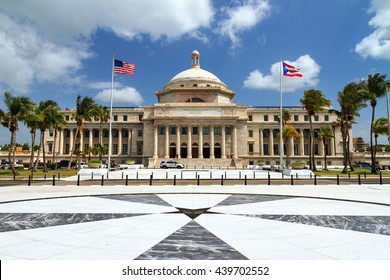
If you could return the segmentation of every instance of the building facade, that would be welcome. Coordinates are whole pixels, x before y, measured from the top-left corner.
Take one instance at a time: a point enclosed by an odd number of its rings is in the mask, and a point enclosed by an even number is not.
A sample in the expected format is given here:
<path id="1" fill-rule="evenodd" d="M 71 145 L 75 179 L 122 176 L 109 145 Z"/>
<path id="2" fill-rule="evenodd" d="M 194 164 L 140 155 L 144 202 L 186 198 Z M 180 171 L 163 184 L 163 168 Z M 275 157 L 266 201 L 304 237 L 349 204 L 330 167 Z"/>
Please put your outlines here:
<path id="1" fill-rule="evenodd" d="M 156 92 L 158 102 L 153 105 L 138 107 L 113 107 L 112 134 L 108 129 L 108 123 L 104 123 L 103 142 L 108 147 L 109 137 L 112 137 L 111 158 L 119 163 L 130 159 L 149 167 L 158 166 L 162 160 L 175 159 L 189 167 L 240 167 L 253 164 L 262 159 L 267 165 L 280 165 L 279 144 L 279 107 L 261 106 L 244 106 L 233 103 L 234 92 L 216 76 L 200 67 L 200 53 L 194 50 L 191 55 L 191 63 L 190 68 L 177 74 L 160 90 Z M 292 118 L 288 124 L 294 126 L 301 136 L 284 144 L 284 155 L 290 154 L 291 161 L 308 161 L 309 147 L 309 118 L 306 111 L 300 106 L 284 107 L 289 110 Z M 69 157 L 76 129 L 76 122 L 71 118 L 72 110 L 64 110 L 68 124 L 55 138 L 53 131 L 46 131 L 46 151 L 57 159 L 65 159 Z M 314 150 L 317 165 L 324 165 L 324 156 L 326 152 L 328 165 L 342 165 L 342 156 L 341 133 L 337 128 L 334 132 L 335 137 L 324 144 L 316 138 Z M 86 151 L 88 147 L 95 147 L 99 142 L 99 122 L 86 122 L 83 133 L 77 140 L 76 149 Z M 337 117 L 329 112 L 322 112 L 315 116 L 313 123 L 315 129 L 325 126 L 330 127 Z"/>

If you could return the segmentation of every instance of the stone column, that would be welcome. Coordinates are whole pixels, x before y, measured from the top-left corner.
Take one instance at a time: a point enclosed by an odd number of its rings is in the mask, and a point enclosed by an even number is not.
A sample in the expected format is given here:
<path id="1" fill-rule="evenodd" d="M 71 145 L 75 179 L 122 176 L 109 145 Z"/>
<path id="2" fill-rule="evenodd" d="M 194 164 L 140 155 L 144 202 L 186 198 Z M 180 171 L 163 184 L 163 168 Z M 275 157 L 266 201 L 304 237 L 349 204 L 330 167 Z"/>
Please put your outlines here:
<path id="1" fill-rule="evenodd" d="M 210 158 L 213 159 L 215 158 L 214 147 L 215 143 L 214 142 L 214 126 L 210 126 L 209 130 L 210 134 Z"/>
<path id="2" fill-rule="evenodd" d="M 73 128 L 71 128 L 70 131 L 70 138 L 69 147 L 70 153 L 71 153 L 75 152 L 73 150 L 73 136 L 74 138 L 73 132 Z"/>
<path id="3" fill-rule="evenodd" d="M 90 129 L 89 132 L 89 147 L 93 147 L 93 129 Z"/>
<path id="4" fill-rule="evenodd" d="M 264 143 L 263 136 L 263 129 L 260 129 L 259 132 L 259 152 L 260 156 L 263 156 L 264 154 L 263 141 Z"/>
<path id="5" fill-rule="evenodd" d="M 233 159 L 237 159 L 238 157 L 237 149 L 238 144 L 237 139 L 237 126 L 233 126 L 233 142 L 232 140 L 233 148 L 232 146 L 233 152 L 232 150 L 233 154 Z"/>
<path id="6" fill-rule="evenodd" d="M 180 127 L 178 127 L 176 132 L 177 136 L 176 147 L 176 154 L 178 159 L 182 158 L 181 157 L 181 134 Z"/>
<path id="7" fill-rule="evenodd" d="M 131 155 L 132 151 L 132 141 L 131 143 L 132 139 L 132 129 L 129 129 L 128 132 L 128 155 Z"/>
<path id="8" fill-rule="evenodd" d="M 153 158 L 156 159 L 158 158 L 158 127 L 156 124 L 154 127 L 154 144 L 153 142 L 154 146 L 153 153 Z"/>
<path id="9" fill-rule="evenodd" d="M 294 154 L 294 140 L 295 139 L 291 138 L 289 140 L 289 148 L 287 152 L 290 156 L 293 156 Z"/>
<path id="10" fill-rule="evenodd" d="M 187 157 L 188 158 L 192 158 L 192 127 L 190 124 L 187 129 L 188 130 L 187 133 L 188 139 L 187 143 L 188 141 Z"/>
<path id="11" fill-rule="evenodd" d="M 121 155 L 122 153 L 122 128 L 118 128 L 118 155 Z"/>
<path id="12" fill-rule="evenodd" d="M 320 141 L 318 141 L 319 152 L 320 153 L 318 154 L 323 156 L 325 152 L 325 148 L 322 140 Z"/>
<path id="13" fill-rule="evenodd" d="M 222 143 L 221 150 L 221 157 L 222 159 L 226 159 L 226 135 L 225 126 L 221 126 L 221 136 L 222 140 L 221 143 L 222 141 L 221 145 Z"/>
<path id="14" fill-rule="evenodd" d="M 167 158 L 165 159 L 169 158 L 169 127 L 170 126 L 166 125 L 165 136 L 165 153 L 164 158 Z"/>
<path id="15" fill-rule="evenodd" d="M 299 146 L 298 144 L 299 149 L 298 153 L 300 156 L 304 156 L 304 129 L 301 129 L 300 132 L 301 137 L 299 139 Z"/>
<path id="16" fill-rule="evenodd" d="M 269 153 L 272 157 L 274 154 L 274 148 L 273 133 L 273 129 L 269 129 Z"/>
<path id="17" fill-rule="evenodd" d="M 203 158 L 203 127 L 199 126 L 198 128 L 199 138 L 199 143 L 198 148 L 199 146 L 199 152 L 198 154 L 199 158 Z"/>
<path id="18" fill-rule="evenodd" d="M 84 150 L 84 135 L 85 131 L 83 130 L 84 131 L 80 131 L 80 143 L 79 147 L 80 146 L 79 150 L 82 151 Z"/>
<path id="19" fill-rule="evenodd" d="M 58 132 L 59 136 L 59 155 L 63 155 L 63 147 L 64 139 L 64 135 L 63 131 L 59 130 Z"/>

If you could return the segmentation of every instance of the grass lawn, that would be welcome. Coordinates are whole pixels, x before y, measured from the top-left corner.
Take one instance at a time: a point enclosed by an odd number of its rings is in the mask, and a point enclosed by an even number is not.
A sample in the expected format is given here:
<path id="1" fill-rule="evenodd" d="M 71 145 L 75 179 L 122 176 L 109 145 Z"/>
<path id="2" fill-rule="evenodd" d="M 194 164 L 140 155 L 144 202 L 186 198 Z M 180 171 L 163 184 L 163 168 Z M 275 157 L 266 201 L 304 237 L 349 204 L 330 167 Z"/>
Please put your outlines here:
<path id="1" fill-rule="evenodd" d="M 345 174 L 341 173 L 342 169 L 333 169 L 326 171 L 321 170 L 313 172 L 318 176 L 334 176 L 339 175 L 340 177 L 343 176 L 347 177 L 349 173 Z M 358 174 L 362 175 L 366 174 L 366 176 L 375 176 L 379 176 L 379 172 L 377 175 L 375 174 L 371 174 L 371 171 L 366 169 L 361 169 L 357 168 L 359 169 L 355 169 L 355 171 L 350 172 L 351 176 L 357 176 Z M 385 176 L 390 176 L 390 172 L 388 171 L 382 171 L 382 175 Z"/>
<path id="2" fill-rule="evenodd" d="M 31 170 L 18 169 L 19 174 L 18 177 L 27 177 L 32 174 L 33 174 L 34 177 L 45 177 L 45 173 L 47 177 L 51 177 L 54 175 L 58 176 L 59 173 L 61 177 L 67 177 L 76 175 L 79 170 L 77 169 L 65 170 L 67 169 L 50 170 L 46 173 L 45 172 L 44 174 L 43 169 L 39 169 L 35 172 L 31 172 Z M 7 169 L 9 170 L 0 170 L 0 178 L 4 177 L 13 177 L 13 174 L 11 169 Z"/>

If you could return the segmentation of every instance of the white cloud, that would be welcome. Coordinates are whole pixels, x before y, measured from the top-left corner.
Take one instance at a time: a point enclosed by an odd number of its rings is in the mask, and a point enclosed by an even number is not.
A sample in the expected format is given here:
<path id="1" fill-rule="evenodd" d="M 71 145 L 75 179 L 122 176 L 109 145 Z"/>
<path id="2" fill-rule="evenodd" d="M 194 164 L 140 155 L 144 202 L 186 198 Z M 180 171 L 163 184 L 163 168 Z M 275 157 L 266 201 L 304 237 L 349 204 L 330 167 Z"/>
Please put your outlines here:
<path id="1" fill-rule="evenodd" d="M 240 33 L 248 30 L 252 28 L 267 17 L 270 13 L 271 7 L 268 0 L 245 0 L 242 5 L 239 5 L 232 8 L 226 7 L 222 10 L 226 14 L 226 18 L 221 21 L 217 28 L 216 32 L 222 35 L 229 37 L 232 43 L 232 48 L 240 47 L 241 42 Z"/>
<path id="2" fill-rule="evenodd" d="M 373 58 L 385 59 L 390 60 L 390 1 L 386 0 L 372 0 L 371 5 L 369 12 L 374 13 L 374 17 L 369 21 L 369 25 L 374 28 L 373 32 L 364 38 L 356 46 L 354 50 L 364 58 L 372 57 Z"/>
<path id="3" fill-rule="evenodd" d="M 119 106 L 123 105 L 120 103 L 128 103 L 136 105 L 141 105 L 143 101 L 143 99 L 139 92 L 134 88 L 128 87 L 120 89 L 114 89 L 113 92 L 113 100 L 114 106 Z M 112 89 L 107 89 L 98 93 L 94 98 L 97 100 L 104 102 L 110 102 L 111 90 Z"/>
<path id="4" fill-rule="evenodd" d="M 213 20 L 214 10 L 210 0 L 188 0 L 184 1 L 168 0 L 163 1 L 145 0 L 141 1 L 133 0 L 124 1 L 118 0 L 107 1 L 85 0 L 50 1 L 44 0 L 3 0 L 0 9 L 0 85 L 23 93 L 27 93 L 32 83 L 55 82 L 63 83 L 73 79 L 78 80 L 76 73 L 82 66 L 82 61 L 92 55 L 90 49 L 92 35 L 100 28 L 111 31 L 123 38 L 130 40 L 144 35 L 148 36 L 153 40 L 163 38 L 169 41 L 180 38 L 183 34 L 195 34 L 201 28 L 208 28 Z M 199 33 L 197 37 L 204 41 L 205 37 Z"/>
<path id="5" fill-rule="evenodd" d="M 103 90 L 104 89 L 111 88 L 111 82 L 92 82 L 88 84 L 89 87 L 93 89 Z M 121 88 L 123 87 L 122 83 L 118 82 L 114 82 L 114 88 Z"/>
<path id="6" fill-rule="evenodd" d="M 301 56 L 296 60 L 294 61 L 284 61 L 300 69 L 303 76 L 302 78 L 296 77 L 287 77 L 283 78 L 283 92 L 293 92 L 297 90 L 302 88 L 313 87 L 317 85 L 319 81 L 318 76 L 320 72 L 320 66 L 310 57 L 308 54 Z M 244 88 L 258 89 L 279 90 L 280 88 L 280 62 L 276 62 L 271 66 L 269 74 L 264 74 L 258 70 L 254 70 L 249 74 L 244 82 Z"/>

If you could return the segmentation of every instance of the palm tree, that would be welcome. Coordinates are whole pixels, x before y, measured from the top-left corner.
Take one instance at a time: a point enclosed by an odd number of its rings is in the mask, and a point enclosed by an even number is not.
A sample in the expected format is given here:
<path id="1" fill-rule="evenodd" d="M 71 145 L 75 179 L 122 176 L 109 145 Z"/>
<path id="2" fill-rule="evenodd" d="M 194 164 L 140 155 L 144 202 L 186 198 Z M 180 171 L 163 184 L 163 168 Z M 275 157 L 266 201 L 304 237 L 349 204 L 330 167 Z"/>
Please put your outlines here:
<path id="1" fill-rule="evenodd" d="M 11 133 L 10 148 L 8 156 L 12 171 L 14 175 L 19 175 L 14 165 L 15 161 L 16 134 L 19 129 L 18 121 L 24 121 L 28 115 L 32 113 L 34 109 L 34 103 L 27 97 L 16 97 L 8 92 L 4 92 L 4 97 L 3 101 L 8 111 L 4 111 L 0 109 L 1 122 L 4 127 L 8 128 Z"/>
<path id="2" fill-rule="evenodd" d="M 56 157 L 57 149 L 56 144 L 59 130 L 60 131 L 62 131 L 67 122 L 65 118 L 65 114 L 61 112 L 58 112 L 58 115 L 53 121 L 54 136 L 53 143 L 53 148 L 52 163 L 56 163 Z"/>
<path id="3" fill-rule="evenodd" d="M 102 161 L 102 158 L 104 154 L 108 151 L 108 148 L 102 145 L 98 144 L 92 149 L 92 153 L 95 155 L 99 155 L 99 160 Z"/>
<path id="4" fill-rule="evenodd" d="M 310 131 L 309 146 L 309 156 L 310 158 L 309 163 L 309 167 L 312 171 L 316 171 L 316 168 L 314 156 L 314 132 L 313 128 L 312 119 L 316 113 L 321 112 L 327 110 L 324 108 L 331 106 L 331 101 L 325 98 L 323 93 L 320 90 L 310 89 L 304 91 L 304 96 L 300 100 L 300 102 L 303 106 L 307 112 L 309 116 Z"/>
<path id="5" fill-rule="evenodd" d="M 376 173 L 376 164 L 375 153 L 373 147 L 373 138 L 374 130 L 373 126 L 375 122 L 375 109 L 379 98 L 383 98 L 386 94 L 387 90 L 390 85 L 390 80 L 386 80 L 387 75 L 385 74 L 376 73 L 375 75 L 369 73 L 367 83 L 367 90 L 366 94 L 372 108 L 371 120 L 370 135 L 371 157 L 371 173 Z"/>
<path id="6" fill-rule="evenodd" d="M 51 100 L 48 100 L 40 102 L 38 107 L 36 113 L 40 115 L 43 120 L 39 122 L 40 136 L 40 141 L 37 158 L 33 171 L 36 171 L 38 166 L 38 161 L 40 152 L 42 149 L 43 156 L 43 160 L 44 172 L 47 172 L 46 154 L 44 142 L 45 143 L 44 137 L 46 129 L 53 128 L 55 123 L 64 118 L 64 115 L 60 111 L 60 109 L 56 101 Z"/>
<path id="7" fill-rule="evenodd" d="M 43 120 L 41 115 L 36 113 L 37 109 L 37 107 L 35 104 L 34 112 L 33 114 L 29 114 L 26 118 L 24 122 L 25 125 L 29 128 L 30 128 L 31 140 L 31 151 L 29 165 L 29 169 L 32 169 L 34 164 L 35 152 L 34 148 L 35 144 L 36 136 L 36 132 L 39 127 L 39 122 Z"/>
<path id="8" fill-rule="evenodd" d="M 320 128 L 317 133 L 318 138 L 321 142 L 322 141 L 324 148 L 324 160 L 325 164 L 324 166 L 324 170 L 328 170 L 327 167 L 327 148 L 328 146 L 326 144 L 327 140 L 328 140 L 334 137 L 333 131 L 331 127 L 320 127 Z"/>
<path id="9" fill-rule="evenodd" d="M 286 165 L 289 166 L 290 164 L 290 152 L 289 141 L 290 139 L 294 139 L 294 140 L 302 136 L 300 134 L 293 126 L 287 125 L 283 126 L 282 137 L 284 143 L 286 146 Z"/>
<path id="10" fill-rule="evenodd" d="M 101 105 L 98 105 L 96 109 L 95 116 L 99 121 L 99 141 L 100 145 L 103 145 L 103 122 L 108 122 L 110 118 L 110 111 L 109 107 Z"/>
<path id="11" fill-rule="evenodd" d="M 374 162 L 376 163 L 377 144 L 377 139 L 379 135 L 384 135 L 388 134 L 388 119 L 383 117 L 376 119 L 372 125 L 372 131 L 374 135 L 375 141 L 375 146 L 370 150 L 374 150 Z M 375 172 L 377 172 L 376 170 L 375 168 Z"/>
<path id="12" fill-rule="evenodd" d="M 367 107 L 366 100 L 366 84 L 363 82 L 355 83 L 357 82 L 353 82 L 348 84 L 344 87 L 343 91 L 338 92 L 337 100 L 340 106 L 340 110 L 335 110 L 333 109 L 329 111 L 336 114 L 337 118 L 337 124 L 340 128 L 342 139 L 344 162 L 343 160 L 344 167 L 342 173 L 347 173 L 348 167 L 348 162 L 352 171 L 353 167 L 351 163 L 350 150 L 349 151 L 350 143 L 350 136 L 349 132 L 354 122 L 355 117 L 358 117 L 360 109 Z"/>
<path id="13" fill-rule="evenodd" d="M 292 117 L 290 111 L 284 108 L 282 108 L 282 124 L 284 127 L 287 123 L 288 122 L 290 121 Z"/>
<path id="14" fill-rule="evenodd" d="M 77 122 L 77 126 L 75 136 L 73 140 L 73 147 L 70 153 L 70 159 L 68 167 L 68 170 L 70 170 L 71 164 L 73 158 L 73 154 L 76 149 L 76 143 L 78 135 L 83 133 L 83 127 L 84 121 L 88 121 L 91 122 L 96 113 L 96 111 L 97 105 L 93 99 L 89 97 L 84 97 L 83 100 L 79 94 L 76 101 L 76 109 L 74 113 L 73 112 L 73 117 L 76 121 Z M 80 147 L 80 150 L 82 150 L 82 147 Z"/>

